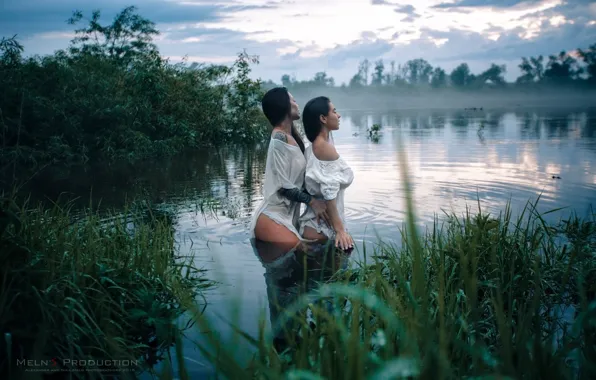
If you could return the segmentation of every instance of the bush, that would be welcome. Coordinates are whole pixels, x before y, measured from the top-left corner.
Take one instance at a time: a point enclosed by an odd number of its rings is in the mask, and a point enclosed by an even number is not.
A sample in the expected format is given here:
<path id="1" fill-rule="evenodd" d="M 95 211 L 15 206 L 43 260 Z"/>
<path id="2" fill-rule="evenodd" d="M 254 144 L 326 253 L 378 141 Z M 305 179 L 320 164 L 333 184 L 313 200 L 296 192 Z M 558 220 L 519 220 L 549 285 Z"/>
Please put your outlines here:
<path id="1" fill-rule="evenodd" d="M 69 49 L 57 51 L 54 55 L 25 58 L 21 56 L 23 48 L 14 37 L 0 41 L 0 121 L 3 132 L 0 138 L 3 149 L 0 161 L 53 162 L 73 162 L 100 159 L 136 159 L 152 156 L 172 155 L 185 149 L 236 142 L 250 143 L 261 140 L 267 131 L 266 123 L 258 107 L 262 93 L 260 82 L 249 79 L 250 65 L 259 60 L 243 51 L 232 66 L 171 64 L 160 56 L 151 39 L 159 33 L 152 22 L 136 14 L 134 7 L 127 7 L 116 17 L 111 25 L 100 25 L 100 12 L 94 12 L 87 27 L 78 29 Z M 84 20 L 81 12 L 75 12 L 69 22 L 74 25 Z"/>

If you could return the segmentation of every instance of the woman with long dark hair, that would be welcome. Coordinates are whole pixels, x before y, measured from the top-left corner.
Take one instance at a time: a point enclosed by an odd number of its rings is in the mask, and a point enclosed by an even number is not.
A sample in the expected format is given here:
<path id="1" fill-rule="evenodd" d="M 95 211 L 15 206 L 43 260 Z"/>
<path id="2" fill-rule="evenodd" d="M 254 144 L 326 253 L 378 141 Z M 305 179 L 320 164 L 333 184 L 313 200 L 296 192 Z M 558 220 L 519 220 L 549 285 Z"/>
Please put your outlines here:
<path id="1" fill-rule="evenodd" d="M 306 149 L 305 156 L 307 162 L 305 172 L 305 188 L 310 194 L 323 198 L 327 203 L 327 211 L 330 223 L 320 223 L 314 210 L 310 208 L 300 217 L 300 232 L 305 239 L 323 241 L 330 240 L 334 241 L 335 246 L 345 251 L 353 249 L 353 240 L 347 229 L 344 210 L 344 195 L 346 188 L 350 186 L 354 178 L 354 174 L 352 170 L 337 152 L 331 137 L 331 132 L 339 129 L 341 117 L 328 97 L 320 96 L 309 101 L 305 106 L 302 120 L 306 136 L 312 144 Z"/>
<path id="2" fill-rule="evenodd" d="M 270 90 L 265 94 L 262 100 L 262 110 L 273 128 L 267 156 L 263 193 L 264 198 L 259 208 L 255 211 L 250 229 L 252 234 L 252 238 L 266 242 L 275 243 L 289 251 L 297 246 L 300 242 L 304 240 L 298 231 L 298 221 L 301 203 L 307 204 L 317 218 L 327 219 L 325 202 L 312 196 L 303 189 L 306 161 L 304 156 L 305 146 L 293 123 L 300 118 L 298 104 L 285 87 L 278 87 Z"/>

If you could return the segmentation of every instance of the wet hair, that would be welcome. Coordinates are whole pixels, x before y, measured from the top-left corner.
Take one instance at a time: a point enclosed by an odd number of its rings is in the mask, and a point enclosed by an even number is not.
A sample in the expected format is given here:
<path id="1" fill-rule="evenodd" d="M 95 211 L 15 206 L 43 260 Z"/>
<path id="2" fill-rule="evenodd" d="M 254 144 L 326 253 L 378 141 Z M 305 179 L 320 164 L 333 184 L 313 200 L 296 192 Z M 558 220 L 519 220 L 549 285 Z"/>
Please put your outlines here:
<path id="1" fill-rule="evenodd" d="M 283 122 L 286 117 L 290 115 L 291 111 L 290 96 L 286 87 L 276 87 L 275 88 L 268 90 L 263 97 L 261 103 L 263 112 L 271 125 L 274 127 Z M 304 143 L 296 128 L 292 122 L 291 130 L 291 134 L 301 150 L 304 154 L 305 148 Z"/>
<path id="2" fill-rule="evenodd" d="M 330 113 L 330 99 L 324 96 L 319 96 L 308 101 L 304 109 L 302 116 L 302 120 L 305 133 L 309 141 L 313 142 L 320 133 L 322 128 L 320 117 L 321 115 L 326 116 Z"/>

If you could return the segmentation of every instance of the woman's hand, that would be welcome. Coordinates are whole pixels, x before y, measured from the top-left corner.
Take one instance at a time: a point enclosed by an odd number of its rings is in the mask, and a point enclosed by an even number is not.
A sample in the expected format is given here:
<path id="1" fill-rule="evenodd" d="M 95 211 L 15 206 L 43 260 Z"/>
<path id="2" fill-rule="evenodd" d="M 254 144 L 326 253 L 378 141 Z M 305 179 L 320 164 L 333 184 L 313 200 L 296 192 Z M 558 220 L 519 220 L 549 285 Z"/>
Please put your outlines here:
<path id="1" fill-rule="evenodd" d="M 352 237 L 345 231 L 338 231 L 340 232 L 336 232 L 335 241 L 335 247 L 341 249 L 345 251 L 346 250 L 352 249 L 354 245 Z"/>
<path id="2" fill-rule="evenodd" d="M 309 205 L 313 210 L 316 216 L 317 223 L 320 223 L 321 218 L 322 219 L 329 225 L 331 225 L 329 217 L 326 211 L 327 209 L 327 205 L 325 201 L 316 199 L 313 197 Z"/>

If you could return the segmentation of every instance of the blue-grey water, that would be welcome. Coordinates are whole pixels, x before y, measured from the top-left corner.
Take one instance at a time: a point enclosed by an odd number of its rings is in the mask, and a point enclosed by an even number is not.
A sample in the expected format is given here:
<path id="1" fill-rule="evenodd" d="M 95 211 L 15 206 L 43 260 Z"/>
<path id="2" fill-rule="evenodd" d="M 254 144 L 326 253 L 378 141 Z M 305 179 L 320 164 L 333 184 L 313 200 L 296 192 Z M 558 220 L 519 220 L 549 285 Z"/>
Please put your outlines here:
<path id="1" fill-rule="evenodd" d="M 370 248 L 378 236 L 386 240 L 399 241 L 399 229 L 404 221 L 406 208 L 403 184 L 400 172 L 400 149 L 405 155 L 414 193 L 413 197 L 420 225 L 429 225 L 435 216 L 443 217 L 443 211 L 461 214 L 469 207 L 476 211 L 478 198 L 483 210 L 499 213 L 510 201 L 514 212 L 519 212 L 528 201 L 541 197 L 538 209 L 544 211 L 561 207 L 567 208 L 548 217 L 559 219 L 573 210 L 584 216 L 596 202 L 596 110 L 582 109 L 493 110 L 487 111 L 397 111 L 387 112 L 343 111 L 340 129 L 333 134 L 337 150 L 354 170 L 355 180 L 346 193 L 346 209 L 349 228 L 359 247 L 365 240 Z M 182 254 L 194 253 L 199 266 L 209 269 L 209 276 L 222 284 L 206 295 L 209 302 L 206 311 L 211 317 L 217 314 L 231 317 L 231 305 L 240 305 L 238 325 L 251 334 L 256 336 L 259 318 L 269 316 L 264 266 L 254 253 L 249 241 L 248 225 L 253 212 L 262 198 L 260 192 L 265 167 L 266 147 L 251 149 L 232 149 L 204 152 L 132 166 L 85 169 L 53 176 L 54 185 L 45 187 L 45 193 L 52 198 L 65 191 L 87 198 L 92 188 L 94 200 L 101 196 L 104 205 L 119 207 L 127 196 L 130 200 L 140 195 L 173 207 L 177 210 L 176 232 Z M 194 346 L 193 340 L 202 341 L 206 333 L 192 330 L 184 344 L 188 370 L 198 378 L 209 371 L 209 366 Z M 214 214 L 198 212 L 195 203 L 210 197 L 219 205 Z M 287 263 L 279 266 L 277 277 L 298 278 L 299 267 Z M 382 125 L 378 139 L 369 139 L 366 129 L 374 124 Z M 215 326 L 224 337 L 230 331 L 214 317 Z M 34 188 L 36 181 L 48 181 L 42 176 L 30 183 Z M 361 257 L 361 252 L 353 252 L 353 257 Z"/>

